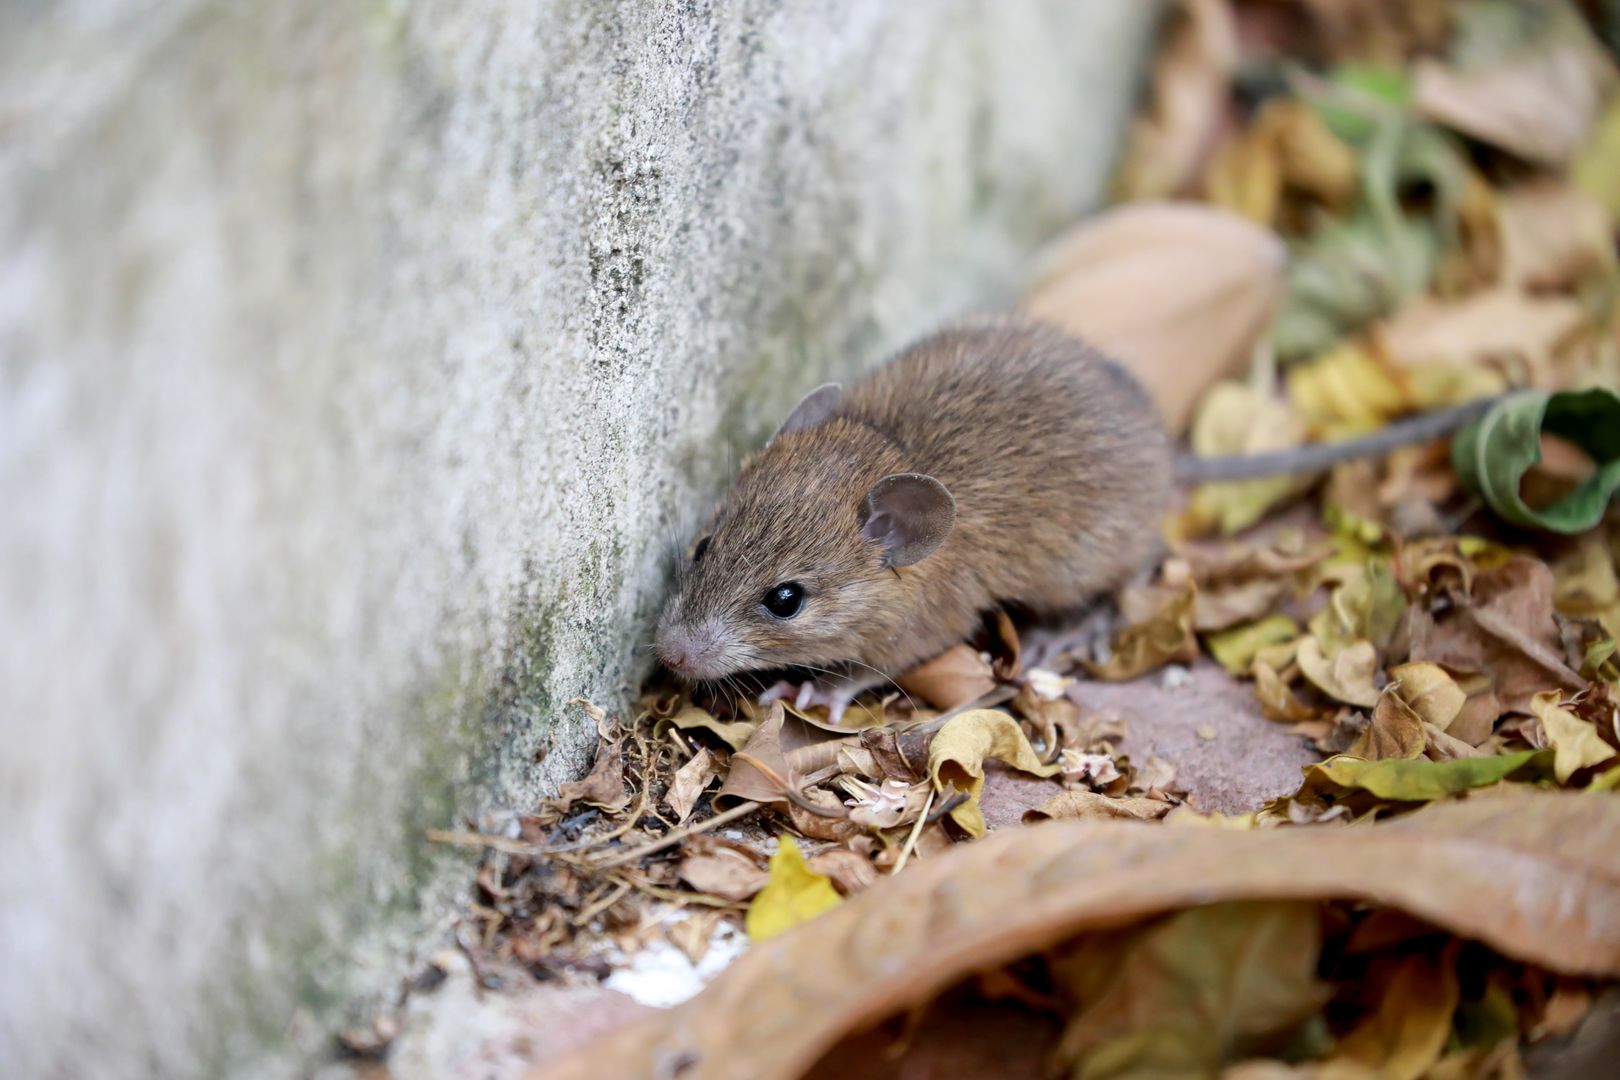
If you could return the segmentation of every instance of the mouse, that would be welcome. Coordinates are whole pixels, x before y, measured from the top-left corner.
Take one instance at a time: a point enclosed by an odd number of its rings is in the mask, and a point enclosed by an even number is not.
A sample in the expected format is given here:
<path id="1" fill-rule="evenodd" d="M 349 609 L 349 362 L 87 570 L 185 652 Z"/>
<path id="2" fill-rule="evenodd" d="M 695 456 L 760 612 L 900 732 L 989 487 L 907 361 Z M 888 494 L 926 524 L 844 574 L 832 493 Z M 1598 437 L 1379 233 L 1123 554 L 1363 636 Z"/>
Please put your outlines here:
<path id="1" fill-rule="evenodd" d="M 662 662 L 683 681 L 742 684 L 773 668 L 808 671 L 811 679 L 754 685 L 762 705 L 786 697 L 802 709 L 823 704 L 836 724 L 858 694 L 970 637 L 987 611 L 1000 604 L 1039 616 L 1062 619 L 1129 579 L 1154 547 L 1173 481 L 1172 443 L 1148 394 L 1122 367 L 1095 349 L 1051 327 L 1015 316 L 982 316 L 950 325 L 914 342 L 850 387 L 826 384 L 804 396 L 764 446 L 751 456 L 683 557 L 675 588 L 656 624 L 655 649 Z"/>

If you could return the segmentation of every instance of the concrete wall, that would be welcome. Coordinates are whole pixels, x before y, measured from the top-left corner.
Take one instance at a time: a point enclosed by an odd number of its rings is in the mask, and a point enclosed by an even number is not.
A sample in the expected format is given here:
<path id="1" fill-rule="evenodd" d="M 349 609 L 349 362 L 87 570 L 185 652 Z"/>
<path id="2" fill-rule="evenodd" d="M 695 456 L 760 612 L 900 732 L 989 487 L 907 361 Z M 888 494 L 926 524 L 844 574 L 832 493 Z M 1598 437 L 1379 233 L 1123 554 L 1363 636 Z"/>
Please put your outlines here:
<path id="1" fill-rule="evenodd" d="M 461 864 L 420 842 L 421 831 L 494 806 L 523 806 L 587 759 L 591 732 L 566 700 L 619 701 L 634 682 L 671 542 L 747 446 L 808 386 L 856 370 L 941 315 L 1004 294 L 1034 244 L 1097 197 L 1130 99 L 1153 5 L 1136 0 L 551 0 L 414 3 L 375 0 L 13 0 L 0 4 L 0 1065 L 8 1076 L 166 1075 L 279 1069 L 320 1040 L 336 1006 L 395 977 L 409 936 L 441 914 Z"/>

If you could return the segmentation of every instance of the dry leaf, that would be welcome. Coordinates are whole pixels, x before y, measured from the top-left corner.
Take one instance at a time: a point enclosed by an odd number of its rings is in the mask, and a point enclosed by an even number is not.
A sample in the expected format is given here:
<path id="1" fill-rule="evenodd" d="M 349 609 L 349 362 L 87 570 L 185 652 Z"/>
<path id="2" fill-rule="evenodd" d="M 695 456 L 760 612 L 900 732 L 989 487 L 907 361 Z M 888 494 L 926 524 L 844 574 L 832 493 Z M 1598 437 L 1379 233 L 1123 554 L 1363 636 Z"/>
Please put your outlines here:
<path id="1" fill-rule="evenodd" d="M 1294 723 L 1314 720 L 1319 715 L 1316 710 L 1305 705 L 1295 696 L 1281 676 L 1271 665 L 1257 658 L 1252 665 L 1252 673 L 1256 680 L 1255 694 L 1262 707 L 1263 716 L 1277 722 Z"/>
<path id="2" fill-rule="evenodd" d="M 1418 59 L 1413 66 L 1415 107 L 1422 115 L 1537 164 L 1558 168 L 1569 164 L 1585 142 L 1603 104 L 1616 82 L 1613 64 L 1585 28 L 1580 16 L 1565 3 L 1518 5 L 1520 13 L 1537 9 L 1546 16 L 1534 37 L 1503 42 L 1497 56 L 1449 65 L 1433 59 Z M 1472 5 L 1478 14 L 1490 5 Z"/>
<path id="3" fill-rule="evenodd" d="M 1288 394 L 1295 410 L 1318 438 L 1330 441 L 1368 433 L 1381 427 L 1411 406 L 1403 387 L 1374 356 L 1360 346 L 1345 343 L 1316 358 L 1291 365 L 1287 372 Z"/>
<path id="4" fill-rule="evenodd" d="M 989 662 L 968 644 L 958 644 L 935 658 L 918 665 L 897 676 L 896 682 L 905 692 L 937 709 L 948 710 L 975 700 L 995 688 L 996 681 Z"/>
<path id="5" fill-rule="evenodd" d="M 667 725 L 683 730 L 698 728 L 711 731 L 733 750 L 742 749 L 761 724 L 758 720 L 722 721 L 704 709 L 689 704 L 672 716 L 659 720 L 655 726 L 655 735 L 659 737 Z"/>
<path id="6" fill-rule="evenodd" d="M 712 752 L 707 748 L 702 748 L 684 765 L 675 774 L 667 796 L 667 801 L 676 818 L 677 824 L 684 822 L 707 786 L 718 775 L 719 765 Z"/>
<path id="7" fill-rule="evenodd" d="M 809 930 L 755 945 L 699 995 L 531 1075 L 534 1080 L 654 1075 L 662 1062 L 687 1061 L 691 1076 L 728 1075 L 777 1080 L 800 1076 L 843 1036 L 931 998 L 972 972 L 996 968 L 1086 932 L 1181 908 L 1232 900 L 1348 898 L 1400 908 L 1449 932 L 1560 973 L 1620 976 L 1620 850 L 1610 839 L 1620 833 L 1620 799 L 1530 790 L 1433 806 L 1390 822 L 1345 829 L 1179 829 L 1059 822 L 1008 831 L 940 853 L 844 902 Z"/>
<path id="8" fill-rule="evenodd" d="M 1214 904 L 1180 912 L 1122 941 L 1117 935 L 1086 940 L 1052 960 L 1053 980 L 1078 1014 L 1065 1031 L 1054 1056 L 1077 1077 L 1212 1076 L 1225 1064 L 1289 1041 L 1287 1036 L 1320 1010 L 1333 992 L 1315 976 L 1322 938 L 1322 916 L 1315 903 L 1251 901 Z"/>
<path id="9" fill-rule="evenodd" d="M 1305 677 L 1319 689 L 1337 700 L 1367 708 L 1373 708 L 1379 703 L 1380 695 L 1373 681 L 1377 670 L 1377 652 L 1371 641 L 1359 640 L 1342 648 L 1331 658 L 1325 655 L 1321 644 L 1313 634 L 1300 639 L 1296 661 Z"/>
<path id="10" fill-rule="evenodd" d="M 1098 792 L 1069 789 L 1054 796 L 1039 807 L 1026 811 L 1022 820 L 1027 825 L 1051 820 L 1062 821 L 1121 819 L 1129 820 L 1156 820 L 1165 816 L 1172 808 L 1172 804 L 1158 799 L 1131 796 L 1113 797 Z"/>
<path id="11" fill-rule="evenodd" d="M 1112 680 L 1131 679 L 1170 662 L 1190 662 L 1197 657 L 1197 640 L 1192 628 L 1193 610 L 1196 596 L 1194 587 L 1189 583 L 1178 589 L 1168 589 L 1161 594 L 1159 608 L 1123 630 L 1111 644 L 1109 657 L 1101 662 L 1085 661 L 1086 669 L 1097 678 Z"/>
<path id="12" fill-rule="evenodd" d="M 1598 122 L 1590 140 L 1583 149 L 1573 169 L 1573 176 L 1576 183 L 1586 195 L 1600 202 L 1611 215 L 1620 218 L 1620 96 L 1615 96 Z"/>
<path id="13" fill-rule="evenodd" d="M 983 789 L 985 760 L 993 758 L 1040 777 L 1050 777 L 1059 771 L 1059 765 L 1043 763 L 1035 753 L 1017 722 L 1006 713 L 990 709 L 979 709 L 963 713 L 949 720 L 934 737 L 929 750 L 929 773 L 936 791 L 944 793 L 948 786 L 970 797 L 951 811 L 950 818 L 972 837 L 985 835 L 986 827 L 979 805 L 979 796 Z"/>
<path id="14" fill-rule="evenodd" d="M 1445 732 L 1460 713 L 1467 700 L 1467 695 L 1444 669 L 1432 663 L 1408 663 L 1391 668 L 1391 692 L 1399 697 L 1423 723 L 1431 725 Z"/>
<path id="15" fill-rule="evenodd" d="M 1374 342 L 1388 360 L 1408 368 L 1433 365 L 1501 371 L 1515 384 L 1550 382 L 1554 355 L 1588 324 L 1588 313 L 1577 299 L 1559 296 L 1530 296 L 1515 289 L 1499 288 L 1454 303 L 1421 298 L 1375 329 Z M 1442 402 L 1432 400 L 1437 392 L 1432 386 L 1413 393 L 1425 407 Z M 1498 381 L 1463 385 L 1488 393 L 1501 388 Z"/>
<path id="16" fill-rule="evenodd" d="M 750 855 L 732 846 L 712 843 L 698 845 L 689 843 L 688 850 L 678 868 L 679 877 L 698 892 L 728 900 L 738 901 L 748 899 L 764 887 L 769 874 Z"/>
<path id="17" fill-rule="evenodd" d="M 792 836 L 782 835 L 770 860 L 767 883 L 750 904 L 746 918 L 746 931 L 753 942 L 766 941 L 837 906 L 843 900 L 827 876 L 812 871 L 806 863 L 797 842 Z"/>
<path id="18" fill-rule="evenodd" d="M 1192 204 L 1148 203 L 1119 207 L 1080 224 L 1051 247 L 1023 306 L 1026 313 L 1066 329 L 1120 360 L 1150 392 L 1171 431 L 1182 432 L 1205 389 L 1218 379 L 1243 371 L 1267 329 L 1282 296 L 1286 251 L 1275 235 L 1231 213 Z"/>
<path id="19" fill-rule="evenodd" d="M 877 872 L 871 860 L 865 855 L 847 848 L 831 848 L 811 857 L 808 863 L 810 870 L 829 878 L 842 895 L 849 896 L 861 891 L 873 884 L 877 879 Z"/>
<path id="20" fill-rule="evenodd" d="M 1116 188 L 1122 201 L 1162 198 L 1186 192 L 1225 124 L 1229 103 L 1229 84 L 1238 59 L 1236 29 L 1227 0 L 1184 0 L 1178 5 L 1180 18 L 1167 36 L 1154 67 L 1150 108 L 1133 122 Z"/>
<path id="21" fill-rule="evenodd" d="M 1271 225 L 1277 221 L 1286 191 L 1298 191 L 1338 212 L 1349 206 L 1360 184 L 1355 152 L 1335 135 L 1314 108 L 1299 100 L 1274 97 L 1266 102 L 1249 128 L 1240 136 L 1222 145 L 1205 176 L 1206 197 L 1211 204 L 1236 212 L 1260 224 Z"/>
<path id="22" fill-rule="evenodd" d="M 1603 740 L 1596 727 L 1560 705 L 1562 694 L 1555 690 L 1533 695 L 1531 705 L 1532 711 L 1541 722 L 1549 744 L 1555 750 L 1554 773 L 1561 784 L 1581 769 L 1600 764 L 1616 756 L 1617 751 Z"/>
<path id="23" fill-rule="evenodd" d="M 1426 742 L 1426 733 L 1424 723 L 1411 707 L 1393 693 L 1386 693 L 1379 698 L 1371 721 L 1346 752 L 1349 756 L 1368 760 L 1417 758 L 1424 753 Z"/>
<path id="24" fill-rule="evenodd" d="M 1501 253 L 1500 279 L 1503 285 L 1526 289 L 1553 289 L 1573 287 L 1591 274 L 1614 273 L 1616 261 L 1612 221 L 1603 206 L 1570 183 L 1544 178 L 1517 187 L 1498 200 Z"/>
<path id="25" fill-rule="evenodd" d="M 1302 445 L 1306 432 L 1304 421 L 1285 403 L 1245 384 L 1230 382 L 1216 384 L 1202 399 L 1189 436 L 1193 452 L 1201 456 L 1210 457 L 1289 449 Z M 1256 480 L 1205 484 L 1196 490 L 1185 517 L 1195 534 L 1217 529 L 1228 536 L 1258 521 L 1271 507 L 1301 490 L 1310 480 L 1286 475 Z"/>
<path id="26" fill-rule="evenodd" d="M 546 801 L 548 805 L 564 811 L 579 801 L 612 813 L 625 809 L 631 797 L 624 783 L 623 740 L 604 740 L 599 742 L 592 770 L 583 780 L 560 785 L 556 798 Z"/>
<path id="27" fill-rule="evenodd" d="M 1380 999 L 1377 1011 L 1342 1039 L 1337 1053 L 1369 1067 L 1388 1080 L 1417 1080 L 1438 1060 L 1452 1031 L 1452 1016 L 1458 1001 L 1457 977 L 1450 956 L 1414 955 L 1404 960 Z"/>
<path id="28" fill-rule="evenodd" d="M 1287 578 L 1255 578 L 1238 584 L 1200 588 L 1195 598 L 1193 623 L 1194 629 L 1200 632 L 1219 631 L 1258 619 L 1273 611 L 1292 589 Z"/>

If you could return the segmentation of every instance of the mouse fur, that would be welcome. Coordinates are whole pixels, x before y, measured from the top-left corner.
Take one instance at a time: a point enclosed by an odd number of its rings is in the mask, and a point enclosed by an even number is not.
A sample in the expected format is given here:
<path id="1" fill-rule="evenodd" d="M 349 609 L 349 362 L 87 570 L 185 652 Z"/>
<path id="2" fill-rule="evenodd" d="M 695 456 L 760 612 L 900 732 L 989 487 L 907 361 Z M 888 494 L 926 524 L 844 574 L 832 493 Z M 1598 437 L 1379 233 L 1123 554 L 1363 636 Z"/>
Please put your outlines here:
<path id="1" fill-rule="evenodd" d="M 914 343 L 848 390 L 823 386 L 805 399 L 768 444 L 749 459 L 688 554 L 658 627 L 655 646 L 666 665 L 687 680 L 719 680 L 762 669 L 801 667 L 823 672 L 843 688 L 827 702 L 837 703 L 969 637 L 990 607 L 1003 602 L 1051 616 L 1071 612 L 1131 575 L 1154 544 L 1171 485 L 1171 446 L 1152 401 L 1125 371 L 1093 349 L 1044 325 L 1013 318 L 989 318 L 955 324 Z M 792 618 L 778 618 L 765 607 L 766 592 L 788 582 L 800 587 L 801 604 Z"/>

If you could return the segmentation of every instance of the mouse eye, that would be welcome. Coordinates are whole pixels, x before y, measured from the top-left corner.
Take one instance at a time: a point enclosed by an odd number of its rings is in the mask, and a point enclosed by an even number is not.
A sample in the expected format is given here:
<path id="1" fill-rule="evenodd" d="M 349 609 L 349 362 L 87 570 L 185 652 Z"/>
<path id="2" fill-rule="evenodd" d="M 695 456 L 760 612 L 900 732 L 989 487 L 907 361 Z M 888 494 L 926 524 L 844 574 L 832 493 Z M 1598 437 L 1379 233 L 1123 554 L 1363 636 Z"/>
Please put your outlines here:
<path id="1" fill-rule="evenodd" d="M 692 564 L 695 565 L 701 561 L 709 546 L 712 539 L 712 535 L 706 535 L 699 540 L 695 546 L 692 557 Z"/>
<path id="2" fill-rule="evenodd" d="M 780 619 L 790 619 L 800 612 L 803 600 L 803 588 L 798 582 L 785 582 L 774 586 L 766 591 L 761 603 L 770 615 Z"/>

